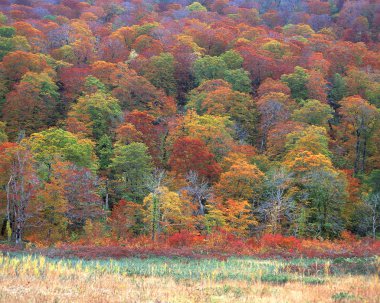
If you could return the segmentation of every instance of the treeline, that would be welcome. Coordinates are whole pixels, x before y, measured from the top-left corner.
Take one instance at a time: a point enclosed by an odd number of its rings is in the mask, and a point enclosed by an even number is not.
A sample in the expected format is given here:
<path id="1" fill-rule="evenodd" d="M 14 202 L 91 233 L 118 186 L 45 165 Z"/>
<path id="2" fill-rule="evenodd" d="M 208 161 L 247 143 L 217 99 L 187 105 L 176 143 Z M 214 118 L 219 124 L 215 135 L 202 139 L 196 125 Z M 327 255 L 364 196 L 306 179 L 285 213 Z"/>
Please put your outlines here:
<path id="1" fill-rule="evenodd" d="M 220 230 L 242 237 L 268 233 L 320 238 L 337 238 L 346 230 L 362 236 L 369 235 L 375 237 L 380 218 L 380 55 L 379 50 L 380 4 L 375 1 L 303 1 L 299 0 L 277 1 L 209 0 L 201 1 L 76 1 L 5 1 L 0 1 L 0 113 L 0 194 L 3 238 L 18 242 L 23 239 L 52 243 L 93 236 L 123 238 L 147 234 L 154 240 L 183 231 L 205 234 Z"/>

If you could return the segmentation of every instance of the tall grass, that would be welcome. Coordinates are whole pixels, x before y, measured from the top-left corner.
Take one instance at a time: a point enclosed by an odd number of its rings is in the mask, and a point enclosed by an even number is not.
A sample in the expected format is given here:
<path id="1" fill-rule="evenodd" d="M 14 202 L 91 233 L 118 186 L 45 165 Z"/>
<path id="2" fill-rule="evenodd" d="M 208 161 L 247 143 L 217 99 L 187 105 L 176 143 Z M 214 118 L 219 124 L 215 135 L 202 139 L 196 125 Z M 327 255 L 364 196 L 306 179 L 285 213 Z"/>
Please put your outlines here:
<path id="1" fill-rule="evenodd" d="M 331 275 L 348 274 L 373 274 L 378 270 L 380 258 L 376 257 L 366 258 L 336 259 L 337 260 L 319 259 L 266 260 L 247 258 L 229 258 L 225 260 L 209 259 L 203 259 L 199 260 L 183 258 L 150 257 L 146 259 L 130 258 L 115 260 L 51 259 L 41 255 L 4 254 L 0 256 L 0 272 L 10 272 L 16 275 L 26 274 L 31 276 L 44 277 L 54 274 L 63 275 L 67 277 L 75 276 L 78 272 L 83 272 L 91 276 L 97 275 L 112 274 L 128 276 L 157 277 L 168 277 L 178 280 L 204 280 L 221 281 L 225 280 L 250 281 L 259 280 L 266 276 L 270 283 L 270 276 L 286 276 L 286 281 L 308 281 L 310 276 L 314 276 L 325 279 Z"/>
<path id="2" fill-rule="evenodd" d="M 140 302 L 208 303 L 213 302 L 270 302 L 347 302 L 380 302 L 380 285 L 377 273 L 379 266 L 379 258 L 331 259 L 258 260 L 251 258 L 230 258 L 225 260 L 209 259 L 197 259 L 154 257 L 143 259 L 136 258 L 100 260 L 62 259 L 47 258 L 41 255 L 25 255 L 16 253 L 0 255 L 0 302 L 14 303 L 31 302 Z"/>

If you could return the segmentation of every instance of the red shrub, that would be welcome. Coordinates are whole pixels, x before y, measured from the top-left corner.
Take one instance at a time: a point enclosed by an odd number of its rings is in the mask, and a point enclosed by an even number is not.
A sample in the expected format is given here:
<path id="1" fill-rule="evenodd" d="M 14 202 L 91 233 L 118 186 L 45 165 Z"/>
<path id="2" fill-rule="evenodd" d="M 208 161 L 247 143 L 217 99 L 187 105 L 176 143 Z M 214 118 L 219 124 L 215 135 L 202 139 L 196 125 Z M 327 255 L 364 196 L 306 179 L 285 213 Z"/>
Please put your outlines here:
<path id="1" fill-rule="evenodd" d="M 273 234 L 275 235 L 270 234 L 266 234 L 261 238 L 260 242 L 263 247 L 274 248 L 279 247 L 277 248 L 282 248 L 292 250 L 298 250 L 301 246 L 301 240 L 294 237 L 293 236 L 287 237 L 280 234 Z"/>
<path id="2" fill-rule="evenodd" d="M 186 246 L 188 247 L 196 245 L 201 243 L 204 241 L 204 237 L 199 235 L 196 235 L 188 231 L 183 231 L 176 233 L 169 237 L 168 240 L 168 244 L 173 247 L 182 247 Z"/>

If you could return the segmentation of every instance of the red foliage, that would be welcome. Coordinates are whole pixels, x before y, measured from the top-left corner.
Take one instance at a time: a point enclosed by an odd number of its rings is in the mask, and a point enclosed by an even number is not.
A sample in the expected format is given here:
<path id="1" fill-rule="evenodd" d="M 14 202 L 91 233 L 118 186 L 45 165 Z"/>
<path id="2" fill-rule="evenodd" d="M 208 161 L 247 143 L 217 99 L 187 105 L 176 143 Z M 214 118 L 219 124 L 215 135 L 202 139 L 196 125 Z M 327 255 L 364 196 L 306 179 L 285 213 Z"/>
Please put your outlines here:
<path id="1" fill-rule="evenodd" d="M 178 139 L 174 144 L 172 154 L 169 161 L 169 164 L 175 173 L 183 176 L 187 173 L 192 170 L 196 172 L 201 176 L 207 178 L 208 180 L 215 181 L 221 173 L 221 169 L 219 165 L 215 160 L 214 154 L 211 153 L 203 141 L 199 139 L 187 137 L 183 137 Z"/>
<path id="2" fill-rule="evenodd" d="M 287 237 L 280 234 L 265 234 L 261 239 L 260 243 L 262 247 L 267 248 L 280 248 L 292 250 L 301 248 L 301 240 L 294 237 L 293 236 Z"/>
<path id="3" fill-rule="evenodd" d="M 170 247 L 190 247 L 201 244 L 205 239 L 205 237 L 197 234 L 192 233 L 188 231 L 183 231 L 176 233 L 169 237 L 167 241 Z"/>

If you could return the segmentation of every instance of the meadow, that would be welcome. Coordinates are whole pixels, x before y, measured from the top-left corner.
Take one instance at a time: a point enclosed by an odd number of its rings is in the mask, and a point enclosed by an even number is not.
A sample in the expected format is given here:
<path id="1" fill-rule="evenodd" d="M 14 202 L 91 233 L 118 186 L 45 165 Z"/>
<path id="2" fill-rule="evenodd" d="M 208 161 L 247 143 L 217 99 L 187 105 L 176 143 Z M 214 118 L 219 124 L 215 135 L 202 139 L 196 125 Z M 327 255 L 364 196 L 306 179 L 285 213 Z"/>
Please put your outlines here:
<path id="1" fill-rule="evenodd" d="M 94 260 L 85 260 L 77 258 L 50 258 L 38 254 L 4 253 L 0 258 L 0 302 L 163 302 L 372 302 L 380 302 L 379 257 L 320 259 L 258 259 L 250 257 L 231 257 L 224 260 L 159 257 Z"/>

